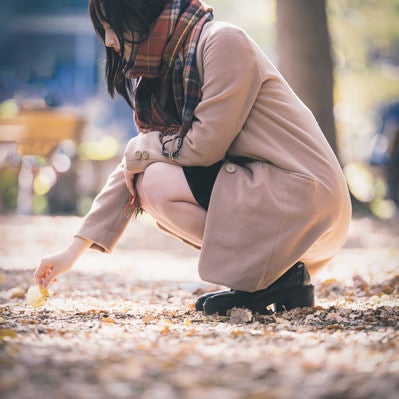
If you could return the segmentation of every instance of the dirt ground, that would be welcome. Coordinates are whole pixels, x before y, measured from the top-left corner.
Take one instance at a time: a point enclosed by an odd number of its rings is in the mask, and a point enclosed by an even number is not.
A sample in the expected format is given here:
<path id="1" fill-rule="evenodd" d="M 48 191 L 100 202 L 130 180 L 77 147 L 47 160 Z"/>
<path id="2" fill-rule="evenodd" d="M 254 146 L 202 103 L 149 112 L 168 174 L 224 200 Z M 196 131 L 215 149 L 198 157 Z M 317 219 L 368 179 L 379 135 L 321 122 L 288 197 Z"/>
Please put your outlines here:
<path id="1" fill-rule="evenodd" d="M 33 282 L 33 271 L 41 257 L 66 245 L 81 221 L 78 217 L 0 216 L 0 398 L 5 399 L 70 399 L 136 398 L 143 399 L 247 399 L 372 398 L 397 399 L 399 393 L 399 219 L 385 222 L 358 215 L 353 220 L 347 243 L 336 259 L 315 278 L 317 296 L 316 307 L 262 316 L 236 310 L 226 317 L 204 316 L 192 308 L 197 294 L 218 288 L 200 281 L 196 269 L 198 253 L 158 231 L 146 216 L 129 226 L 115 252 L 108 256 L 90 250 L 73 269 L 50 288 L 50 298 L 44 307 L 34 310 L 26 301 L 24 293 Z"/>

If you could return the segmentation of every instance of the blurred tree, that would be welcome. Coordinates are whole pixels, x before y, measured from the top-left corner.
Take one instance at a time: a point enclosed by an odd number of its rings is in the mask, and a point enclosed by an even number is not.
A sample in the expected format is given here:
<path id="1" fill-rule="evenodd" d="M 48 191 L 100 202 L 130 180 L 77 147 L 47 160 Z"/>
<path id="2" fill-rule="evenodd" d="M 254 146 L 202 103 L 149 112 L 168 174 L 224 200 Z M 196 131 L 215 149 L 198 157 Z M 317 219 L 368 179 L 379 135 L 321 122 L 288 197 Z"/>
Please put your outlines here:
<path id="1" fill-rule="evenodd" d="M 333 68 L 330 39 L 327 23 L 326 8 L 326 0 L 276 0 L 277 26 L 277 48 L 279 69 L 298 95 L 313 112 L 329 142 L 337 155 L 337 150 L 335 124 L 333 113 Z"/>

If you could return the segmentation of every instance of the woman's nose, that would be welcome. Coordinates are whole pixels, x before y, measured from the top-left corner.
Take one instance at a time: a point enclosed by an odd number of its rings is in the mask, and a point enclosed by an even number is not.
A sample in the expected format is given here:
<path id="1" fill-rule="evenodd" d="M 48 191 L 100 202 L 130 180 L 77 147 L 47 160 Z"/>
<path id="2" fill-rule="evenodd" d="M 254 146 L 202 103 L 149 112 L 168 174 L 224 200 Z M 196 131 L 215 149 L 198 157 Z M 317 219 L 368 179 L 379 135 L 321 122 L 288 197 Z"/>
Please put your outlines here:
<path id="1" fill-rule="evenodd" d="M 105 45 L 106 47 L 115 48 L 113 49 L 117 52 L 120 52 L 119 40 L 118 40 L 117 36 L 113 30 L 111 29 L 106 29 L 105 32 Z"/>

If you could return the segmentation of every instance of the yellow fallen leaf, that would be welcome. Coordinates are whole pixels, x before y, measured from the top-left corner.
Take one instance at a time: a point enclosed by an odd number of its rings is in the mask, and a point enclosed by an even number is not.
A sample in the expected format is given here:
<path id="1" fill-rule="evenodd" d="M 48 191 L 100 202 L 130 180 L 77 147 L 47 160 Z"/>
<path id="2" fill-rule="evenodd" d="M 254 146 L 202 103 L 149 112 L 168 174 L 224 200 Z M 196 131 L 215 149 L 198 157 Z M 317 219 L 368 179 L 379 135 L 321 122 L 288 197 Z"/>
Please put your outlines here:
<path id="1" fill-rule="evenodd" d="M 112 324 L 116 323 L 115 322 L 115 320 L 113 318 L 109 317 L 106 317 L 102 319 L 102 322 Z"/>
<path id="2" fill-rule="evenodd" d="M 263 335 L 272 336 L 276 335 L 275 334 L 275 333 L 271 328 L 270 326 L 267 326 L 263 328 Z"/>
<path id="3" fill-rule="evenodd" d="M 317 369 L 319 366 L 316 362 L 306 361 L 302 364 L 302 366 L 305 371 L 309 372 Z"/>
<path id="4" fill-rule="evenodd" d="M 49 293 L 47 288 L 43 288 L 37 285 L 35 286 L 31 286 L 28 290 L 26 295 L 26 299 L 29 304 L 34 308 L 36 308 L 44 305 L 47 300 L 49 296 Z"/>
<path id="5" fill-rule="evenodd" d="M 10 338 L 14 338 L 18 335 L 17 334 L 14 330 L 10 329 L 0 329 L 0 340 L 2 340 L 7 337 Z"/>
<path id="6" fill-rule="evenodd" d="M 392 286 L 388 284 L 382 287 L 382 293 L 388 295 L 392 294 L 394 292 L 395 288 Z"/>
<path id="7" fill-rule="evenodd" d="M 151 322 L 155 319 L 153 315 L 151 314 L 147 315 L 142 318 L 142 321 L 146 324 L 152 323 Z"/>
<path id="8" fill-rule="evenodd" d="M 162 335 L 166 335 L 170 333 L 170 327 L 167 325 L 166 324 L 160 332 Z"/>
<path id="9" fill-rule="evenodd" d="M 25 291 L 22 287 L 18 286 L 16 287 L 14 287 L 10 292 L 11 299 L 12 298 L 16 298 L 21 299 L 25 298 Z"/>
<path id="10" fill-rule="evenodd" d="M 230 333 L 230 337 L 234 338 L 239 337 L 245 334 L 243 333 L 245 332 L 238 330 L 232 330 Z"/>
<path id="11" fill-rule="evenodd" d="M 333 278 L 329 278 L 331 279 L 327 279 L 322 282 L 322 284 L 323 286 L 327 286 L 337 284 L 339 283 L 337 279 Z"/>
<path id="12" fill-rule="evenodd" d="M 21 324 L 28 325 L 32 325 L 32 324 L 34 325 L 40 323 L 36 320 L 30 319 L 21 319 L 20 322 Z"/>

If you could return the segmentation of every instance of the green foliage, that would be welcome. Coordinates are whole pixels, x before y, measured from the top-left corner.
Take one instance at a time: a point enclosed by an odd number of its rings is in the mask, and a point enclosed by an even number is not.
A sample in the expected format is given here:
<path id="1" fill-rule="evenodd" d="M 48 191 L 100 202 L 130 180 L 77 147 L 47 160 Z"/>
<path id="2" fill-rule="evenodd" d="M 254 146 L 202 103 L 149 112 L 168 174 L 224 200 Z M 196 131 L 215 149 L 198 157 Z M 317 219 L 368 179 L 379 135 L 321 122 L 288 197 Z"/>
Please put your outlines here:
<path id="1" fill-rule="evenodd" d="M 344 101 L 348 98 L 351 102 L 356 101 L 362 109 L 368 109 L 379 102 L 399 98 L 399 26 L 398 22 L 399 10 L 399 2 L 395 0 L 336 0 L 329 3 L 330 28 L 336 61 L 337 82 L 347 82 L 349 78 L 357 82 L 358 88 L 358 97 L 351 91 L 349 99 L 344 93 L 345 85 L 341 85 L 340 92 L 341 96 L 340 101 Z"/>
<path id="2" fill-rule="evenodd" d="M 340 111 L 336 114 L 338 130 L 338 134 L 346 144 L 345 148 L 347 161 L 367 159 L 371 143 L 370 139 L 376 131 L 378 122 L 376 112 L 382 104 L 392 101 L 399 101 L 399 26 L 398 22 L 399 10 L 399 2 L 395 0 L 331 0 L 328 4 L 329 25 L 335 62 L 335 103 Z"/>
<path id="3" fill-rule="evenodd" d="M 18 175 L 19 171 L 17 168 L 1 169 L 0 172 L 0 212 L 4 213 L 15 210 L 17 204 L 18 188 Z"/>

